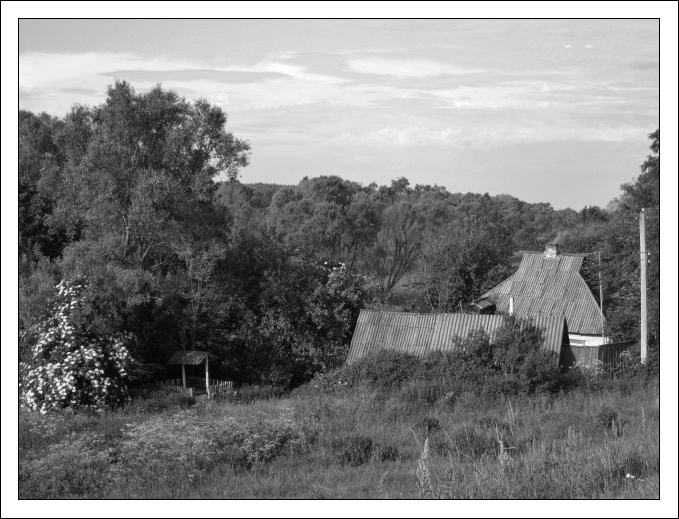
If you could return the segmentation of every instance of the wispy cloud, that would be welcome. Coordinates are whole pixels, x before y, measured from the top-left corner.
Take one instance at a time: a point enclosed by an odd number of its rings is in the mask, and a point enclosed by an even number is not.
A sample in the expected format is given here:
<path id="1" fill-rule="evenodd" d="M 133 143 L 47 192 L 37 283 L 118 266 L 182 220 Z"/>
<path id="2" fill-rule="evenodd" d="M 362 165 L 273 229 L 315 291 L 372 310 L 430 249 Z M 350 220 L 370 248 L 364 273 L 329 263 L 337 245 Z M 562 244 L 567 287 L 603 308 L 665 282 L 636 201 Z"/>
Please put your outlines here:
<path id="1" fill-rule="evenodd" d="M 366 140 L 383 144 L 399 146 L 414 146 L 434 144 L 444 144 L 450 142 L 452 138 L 459 135 L 462 131 L 449 128 L 438 130 L 433 130 L 420 127 L 396 127 L 388 126 L 379 130 L 372 132 L 367 135 Z"/>
<path id="2" fill-rule="evenodd" d="M 393 76 L 404 78 L 411 77 L 422 78 L 443 75 L 457 75 L 479 73 L 484 71 L 481 69 L 467 69 L 453 66 L 435 61 L 427 60 L 410 60 L 388 59 L 376 57 L 370 57 L 366 58 L 361 58 L 349 59 L 347 63 L 349 69 L 360 73 Z"/>

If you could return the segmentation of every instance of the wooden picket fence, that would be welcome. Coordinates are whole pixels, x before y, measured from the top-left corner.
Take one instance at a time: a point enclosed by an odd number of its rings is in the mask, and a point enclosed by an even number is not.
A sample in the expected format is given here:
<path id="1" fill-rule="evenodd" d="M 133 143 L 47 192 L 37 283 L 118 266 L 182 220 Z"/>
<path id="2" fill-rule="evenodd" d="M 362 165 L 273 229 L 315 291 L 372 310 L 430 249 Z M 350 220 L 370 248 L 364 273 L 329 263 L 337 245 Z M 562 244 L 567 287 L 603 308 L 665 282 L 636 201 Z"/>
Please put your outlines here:
<path id="1" fill-rule="evenodd" d="M 189 376 L 185 378 L 187 387 L 184 391 L 181 378 L 171 379 L 165 380 L 158 382 L 158 385 L 179 392 L 183 392 L 185 391 L 193 395 L 195 389 L 206 390 L 205 378 Z M 228 381 L 212 379 L 209 379 L 209 391 L 211 396 L 227 391 L 231 391 L 234 389 L 234 385 L 233 381 Z"/>

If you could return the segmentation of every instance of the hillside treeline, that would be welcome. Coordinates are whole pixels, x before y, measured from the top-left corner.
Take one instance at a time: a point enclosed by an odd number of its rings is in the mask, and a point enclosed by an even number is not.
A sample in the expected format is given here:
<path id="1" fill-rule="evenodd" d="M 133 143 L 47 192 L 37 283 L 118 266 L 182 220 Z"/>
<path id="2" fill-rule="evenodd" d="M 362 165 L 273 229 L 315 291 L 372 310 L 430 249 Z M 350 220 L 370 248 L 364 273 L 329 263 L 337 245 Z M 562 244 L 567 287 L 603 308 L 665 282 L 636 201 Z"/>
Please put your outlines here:
<path id="1" fill-rule="evenodd" d="M 363 185 L 333 176 L 305 177 L 298 185 L 244 184 L 237 179 L 250 160 L 250 144 L 226 131 L 227 114 L 204 100 L 190 102 L 159 86 L 140 94 L 124 81 L 110 86 L 104 104 L 93 107 L 75 105 L 64 118 L 24 111 L 19 112 L 19 203 L 20 359 L 28 360 L 58 301 L 57 284 L 66 279 L 85 290 L 68 316 L 83 336 L 128 332 L 134 339 L 130 351 L 140 362 L 134 376 L 144 380 L 160 372 L 172 353 L 181 349 L 209 350 L 224 361 L 218 374 L 243 383 L 266 383 L 291 387 L 343 362 L 360 308 L 397 302 L 408 309 L 423 312 L 454 311 L 513 272 L 509 258 L 519 250 L 542 250 L 547 242 L 558 240 L 563 251 L 586 252 L 601 250 L 611 332 L 617 339 L 638 338 L 639 288 L 638 210 L 648 208 L 647 240 L 649 255 L 649 328 L 653 345 L 659 343 L 659 130 L 652 134 L 652 151 L 636 181 L 624 185 L 612 211 L 594 207 L 554 210 L 549 203 L 528 204 L 508 195 L 452 193 L 440 186 L 412 185 L 406 177 L 393 180 L 389 186 Z M 598 266 L 591 262 L 586 276 L 596 290 Z"/>

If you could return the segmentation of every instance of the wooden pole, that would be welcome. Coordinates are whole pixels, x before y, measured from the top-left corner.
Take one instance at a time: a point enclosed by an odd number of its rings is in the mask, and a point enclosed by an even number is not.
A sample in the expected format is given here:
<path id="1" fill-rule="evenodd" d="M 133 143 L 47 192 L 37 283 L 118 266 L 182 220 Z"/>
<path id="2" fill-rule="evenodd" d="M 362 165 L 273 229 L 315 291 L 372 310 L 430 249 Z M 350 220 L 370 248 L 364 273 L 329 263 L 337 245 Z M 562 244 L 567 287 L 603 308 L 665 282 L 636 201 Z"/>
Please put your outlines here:
<path id="1" fill-rule="evenodd" d="M 598 251 L 599 267 L 599 276 L 600 298 L 600 309 L 601 315 L 602 337 L 602 344 L 606 344 L 605 335 L 604 321 L 603 306 L 603 290 L 602 281 L 601 258 L 601 251 Z"/>
<path id="2" fill-rule="evenodd" d="M 647 256 L 645 244 L 645 211 L 642 207 L 639 218 L 640 228 L 640 250 L 641 284 L 641 362 L 645 365 L 647 358 L 647 306 L 646 293 L 647 289 L 646 284 L 646 272 Z"/>
<path id="3" fill-rule="evenodd" d="M 206 386 L 207 398 L 209 401 L 210 397 L 209 374 L 208 362 L 209 358 L 207 354 L 206 353 L 205 366 L 205 372 Z"/>
<path id="4" fill-rule="evenodd" d="M 183 364 L 181 365 L 182 369 L 182 386 L 185 391 L 186 389 L 186 382 L 185 365 Z"/>

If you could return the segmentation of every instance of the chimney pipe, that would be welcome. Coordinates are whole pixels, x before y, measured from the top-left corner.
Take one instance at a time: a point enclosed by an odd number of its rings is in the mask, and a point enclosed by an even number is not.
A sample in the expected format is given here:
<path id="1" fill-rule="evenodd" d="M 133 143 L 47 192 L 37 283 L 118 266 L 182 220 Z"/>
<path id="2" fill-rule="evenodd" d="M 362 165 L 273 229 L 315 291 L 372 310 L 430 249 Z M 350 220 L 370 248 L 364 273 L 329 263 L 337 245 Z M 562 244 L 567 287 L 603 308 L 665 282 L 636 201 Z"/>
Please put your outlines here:
<path id="1" fill-rule="evenodd" d="M 514 311 L 514 301 L 513 296 L 510 296 L 509 303 L 509 314 L 510 316 L 513 315 Z"/>
<path id="2" fill-rule="evenodd" d="M 558 244 L 554 243 L 551 243 L 546 245 L 544 255 L 545 258 L 556 258 L 558 254 Z"/>

